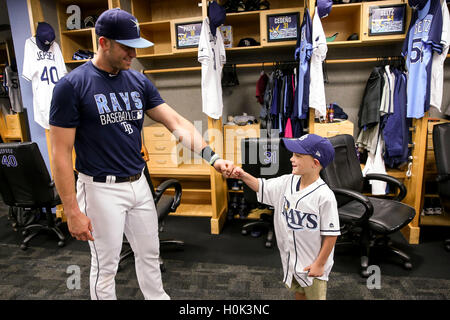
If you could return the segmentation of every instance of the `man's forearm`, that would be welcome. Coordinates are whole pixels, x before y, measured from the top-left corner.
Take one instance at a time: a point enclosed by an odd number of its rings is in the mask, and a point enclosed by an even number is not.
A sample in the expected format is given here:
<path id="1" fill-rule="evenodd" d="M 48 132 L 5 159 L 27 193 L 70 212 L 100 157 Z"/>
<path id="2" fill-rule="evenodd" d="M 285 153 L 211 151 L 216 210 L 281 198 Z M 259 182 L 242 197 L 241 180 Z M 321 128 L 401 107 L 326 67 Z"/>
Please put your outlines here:
<path id="1" fill-rule="evenodd" d="M 184 146 L 197 154 L 201 154 L 201 152 L 207 145 L 200 133 L 191 122 L 183 118 L 182 117 L 179 121 L 178 125 L 172 132 L 175 136 Z"/>
<path id="2" fill-rule="evenodd" d="M 69 216 L 71 212 L 77 211 L 78 207 L 78 204 L 76 199 L 74 174 L 72 164 L 72 153 L 68 154 L 61 154 L 57 157 L 53 156 L 53 165 L 54 181 L 65 210 L 65 214 L 69 214 Z"/>

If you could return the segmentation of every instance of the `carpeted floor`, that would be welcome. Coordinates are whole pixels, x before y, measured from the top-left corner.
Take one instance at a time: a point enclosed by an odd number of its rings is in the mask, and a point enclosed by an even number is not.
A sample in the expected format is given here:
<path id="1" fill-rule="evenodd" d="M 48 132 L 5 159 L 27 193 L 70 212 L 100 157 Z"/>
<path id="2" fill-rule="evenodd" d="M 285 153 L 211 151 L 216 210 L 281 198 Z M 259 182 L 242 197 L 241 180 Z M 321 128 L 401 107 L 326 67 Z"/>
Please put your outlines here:
<path id="1" fill-rule="evenodd" d="M 264 247 L 264 238 L 243 237 L 240 233 L 240 228 L 244 222 L 239 220 L 228 221 L 220 235 L 211 235 L 208 219 L 200 218 L 168 217 L 162 238 L 175 238 L 185 241 L 186 245 L 183 251 L 161 248 L 166 267 L 163 277 L 164 288 L 173 300 L 287 300 L 293 297 L 281 282 L 282 274 L 277 248 L 268 249 Z M 60 300 L 89 299 L 89 274 L 90 256 L 87 243 L 70 239 L 64 248 L 58 248 L 56 238 L 50 235 L 43 234 L 32 240 L 30 247 L 27 251 L 19 250 L 22 234 L 13 231 L 7 218 L 5 207 L 0 203 L 0 299 L 18 299 L 22 300 L 39 299 Z M 379 265 L 381 272 L 380 289 L 368 289 L 367 280 L 360 277 L 358 273 L 358 256 L 354 249 L 336 247 L 335 262 L 328 286 L 328 300 L 337 300 L 359 299 L 368 300 L 385 300 L 400 299 L 409 300 L 450 299 L 450 252 L 445 251 L 442 242 L 449 229 L 422 229 L 421 245 L 409 246 L 399 233 L 393 238 L 397 245 L 411 255 L 414 269 L 409 272 L 387 257 L 374 257 L 371 263 Z M 119 299 L 130 300 L 143 299 L 136 279 L 133 260 L 129 259 L 116 277 L 116 290 Z M 80 270 L 81 282 L 79 288 L 69 289 L 74 266 Z"/>

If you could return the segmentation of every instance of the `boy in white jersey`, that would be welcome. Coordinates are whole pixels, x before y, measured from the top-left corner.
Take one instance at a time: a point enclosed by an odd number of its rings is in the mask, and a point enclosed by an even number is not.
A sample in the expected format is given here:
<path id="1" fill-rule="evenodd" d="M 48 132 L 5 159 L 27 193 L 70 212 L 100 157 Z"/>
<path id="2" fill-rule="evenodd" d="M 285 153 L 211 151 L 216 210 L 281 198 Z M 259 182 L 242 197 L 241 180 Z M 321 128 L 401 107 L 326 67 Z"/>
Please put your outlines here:
<path id="1" fill-rule="evenodd" d="M 326 296 L 328 276 L 332 268 L 334 248 L 337 237 L 340 233 L 339 220 L 336 200 L 333 192 L 319 176 L 321 169 L 326 167 L 334 159 L 334 148 L 327 139 L 314 134 L 308 134 L 296 139 L 283 139 L 286 148 L 294 154 L 290 160 L 292 164 L 292 173 L 268 180 L 254 177 L 237 166 L 233 172 L 232 177 L 240 179 L 256 192 L 258 201 L 274 207 L 274 227 L 283 267 L 285 285 L 295 291 L 295 298 L 299 300 L 312 299 L 326 300 Z"/>

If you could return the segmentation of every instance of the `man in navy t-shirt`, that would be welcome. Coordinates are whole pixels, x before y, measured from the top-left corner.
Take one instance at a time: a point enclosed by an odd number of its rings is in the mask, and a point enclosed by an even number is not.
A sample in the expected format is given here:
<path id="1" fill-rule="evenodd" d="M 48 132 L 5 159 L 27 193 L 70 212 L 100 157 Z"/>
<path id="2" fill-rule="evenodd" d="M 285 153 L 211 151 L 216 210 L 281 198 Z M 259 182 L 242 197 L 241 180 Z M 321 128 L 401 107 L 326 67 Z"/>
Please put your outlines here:
<path id="1" fill-rule="evenodd" d="M 230 175 L 234 167 L 233 163 L 222 159 L 212 151 L 192 124 L 165 103 L 154 86 L 146 76 L 130 69 L 132 59 L 136 56 L 135 48 L 150 47 L 152 43 L 140 37 L 139 24 L 135 17 L 121 9 L 112 9 L 104 12 L 97 20 L 95 28 L 98 37 L 98 52 L 94 59 L 85 63 L 60 80 L 54 88 L 50 114 L 50 136 L 52 147 L 54 177 L 57 189 L 62 201 L 70 233 L 78 240 L 89 241 L 91 252 L 90 292 L 92 299 L 116 299 L 114 278 L 118 267 L 124 232 L 135 254 L 136 271 L 139 285 L 146 299 L 170 299 L 163 289 L 159 265 L 159 247 L 157 214 L 148 183 L 142 173 L 146 164 L 141 155 L 141 132 L 145 113 L 154 120 L 163 124 L 188 148 L 199 154 L 218 171 L 226 175 Z M 76 169 L 79 173 L 76 193 L 72 165 L 72 150 L 74 146 L 76 153 Z"/>

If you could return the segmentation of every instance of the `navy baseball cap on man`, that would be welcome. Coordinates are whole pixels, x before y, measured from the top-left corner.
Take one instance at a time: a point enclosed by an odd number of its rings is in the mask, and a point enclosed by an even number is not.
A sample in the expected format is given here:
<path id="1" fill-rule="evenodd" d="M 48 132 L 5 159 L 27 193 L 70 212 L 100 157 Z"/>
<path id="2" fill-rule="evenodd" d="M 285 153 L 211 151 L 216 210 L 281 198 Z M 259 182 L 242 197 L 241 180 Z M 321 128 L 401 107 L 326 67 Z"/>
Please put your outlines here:
<path id="1" fill-rule="evenodd" d="M 322 137 L 315 134 L 306 134 L 299 138 L 292 139 L 288 138 L 283 138 L 282 140 L 286 148 L 290 151 L 294 153 L 311 155 L 314 158 L 318 160 L 323 168 L 324 168 L 333 161 L 335 153 L 334 148 L 331 143 L 327 138 Z"/>
<path id="2" fill-rule="evenodd" d="M 118 8 L 114 8 L 103 12 L 96 21 L 95 26 L 95 31 L 98 36 L 103 36 L 129 47 L 136 48 L 146 48 L 152 46 L 153 43 L 145 39 L 140 37 L 140 30 L 138 21 L 134 16 L 127 12 Z"/>
<path id="3" fill-rule="evenodd" d="M 47 52 L 55 39 L 55 33 L 53 27 L 49 24 L 45 22 L 38 22 L 38 25 L 36 31 L 36 43 L 39 49 Z"/>

